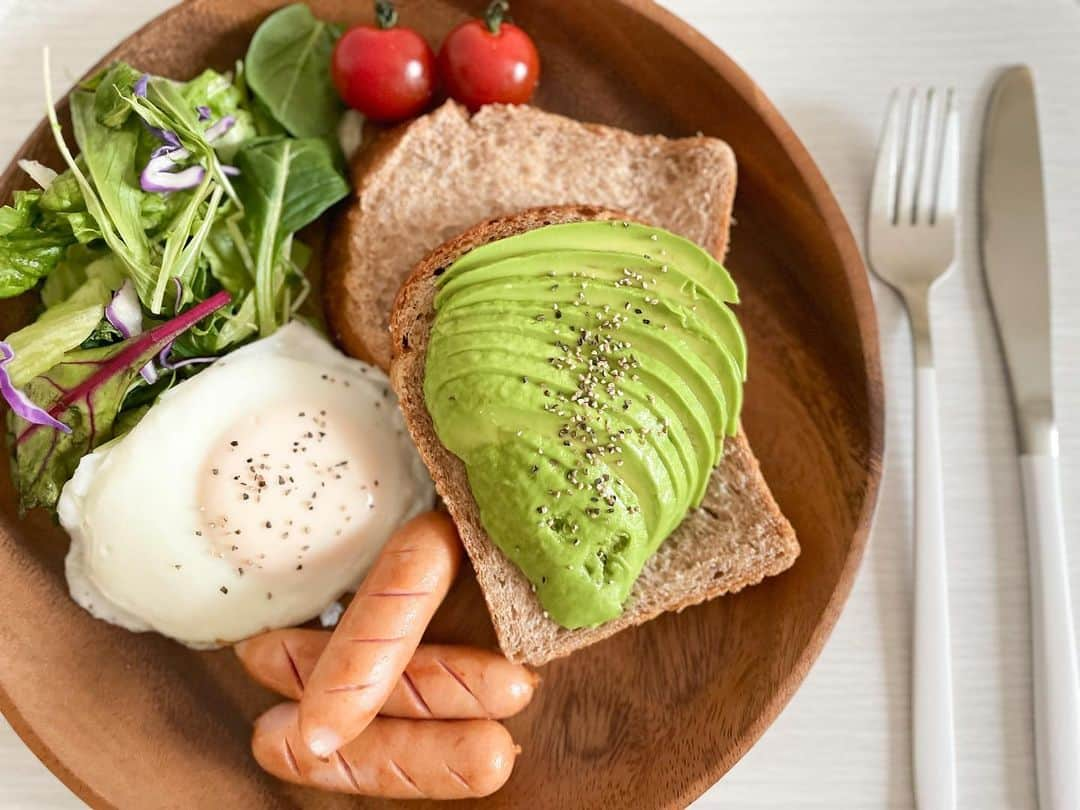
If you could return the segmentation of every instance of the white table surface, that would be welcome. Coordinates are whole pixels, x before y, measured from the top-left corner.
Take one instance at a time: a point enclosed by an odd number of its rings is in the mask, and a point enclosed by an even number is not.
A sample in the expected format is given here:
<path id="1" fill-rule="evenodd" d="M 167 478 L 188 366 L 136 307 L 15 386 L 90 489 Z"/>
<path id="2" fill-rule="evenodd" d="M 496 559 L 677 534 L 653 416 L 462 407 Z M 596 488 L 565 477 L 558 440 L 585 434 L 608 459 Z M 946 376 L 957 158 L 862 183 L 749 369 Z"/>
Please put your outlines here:
<path id="1" fill-rule="evenodd" d="M 1080 109 L 1080 7 L 1075 0 L 669 0 L 668 4 L 730 52 L 758 81 L 808 145 L 861 238 L 867 192 L 886 95 L 896 84 L 952 83 L 958 90 L 963 122 L 964 230 L 960 265 L 935 296 L 933 317 L 939 370 L 950 569 L 960 808 L 1035 808 L 1026 559 L 1015 446 L 1004 381 L 976 259 L 973 207 L 977 127 L 993 70 L 1019 60 L 1032 64 L 1038 77 L 1052 236 L 1055 364 L 1073 588 L 1080 594 L 1080 371 Z M 754 749 L 698 803 L 699 808 L 911 808 L 909 698 L 912 375 L 907 324 L 895 296 L 875 281 L 888 393 L 888 452 L 876 525 L 854 592 L 826 649 L 790 705 Z M 5 162 L 42 114 L 39 47 L 51 44 L 57 82 L 73 80 L 119 39 L 171 4 L 170 0 L 0 0 L 1 162 Z M 81 806 L 3 724 L 0 728 L 0 808 L 69 808 Z"/>

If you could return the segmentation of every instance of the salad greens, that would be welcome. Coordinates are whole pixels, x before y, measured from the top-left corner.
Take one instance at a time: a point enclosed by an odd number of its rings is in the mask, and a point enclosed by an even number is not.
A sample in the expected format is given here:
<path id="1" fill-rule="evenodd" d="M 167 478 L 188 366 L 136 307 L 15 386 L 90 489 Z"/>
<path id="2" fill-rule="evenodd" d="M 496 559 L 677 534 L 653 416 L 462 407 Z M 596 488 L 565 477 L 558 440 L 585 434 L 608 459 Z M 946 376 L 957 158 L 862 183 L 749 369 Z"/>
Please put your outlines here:
<path id="1" fill-rule="evenodd" d="M 68 247 L 77 241 L 70 223 L 63 218 L 51 214 L 41 207 L 42 191 L 16 192 L 13 206 L 0 208 L 0 296 L 9 297 L 30 289 L 43 277 L 47 276 L 62 260 Z"/>
<path id="2" fill-rule="evenodd" d="M 20 507 L 23 511 L 40 506 L 54 507 L 64 483 L 74 472 L 81 457 L 113 436 L 113 425 L 121 411 L 126 394 L 139 376 L 139 370 L 177 336 L 208 313 L 228 303 L 229 293 L 221 291 L 154 329 L 132 339 L 99 348 L 71 352 L 45 374 L 35 377 L 26 388 L 25 394 L 55 419 L 64 421 L 66 432 L 12 417 L 9 427 L 14 469 L 19 483 Z"/>
<path id="3" fill-rule="evenodd" d="M 295 235 L 348 193 L 340 152 L 332 137 L 342 110 L 329 77 L 330 54 L 340 30 L 315 18 L 305 5 L 293 5 L 271 15 L 257 31 L 246 58 L 231 74 L 208 69 L 186 82 L 146 74 L 135 66 L 117 61 L 74 89 L 70 96 L 73 144 L 70 148 L 55 114 L 45 60 L 48 117 L 65 167 L 62 173 L 28 160 L 20 164 L 41 188 L 16 192 L 11 205 L 0 208 L 0 299 L 39 289 L 42 309 L 36 321 L 0 340 L 0 392 L 12 407 L 7 422 L 21 507 L 52 506 L 82 455 L 133 426 L 165 389 L 248 340 L 270 334 L 294 315 L 310 288 L 304 273 L 311 251 Z"/>
<path id="4" fill-rule="evenodd" d="M 257 94 L 273 117 L 290 133 L 299 137 L 327 136 L 334 132 L 343 110 L 343 105 L 333 85 L 328 67 L 334 45 L 341 33 L 340 27 L 318 20 L 306 5 L 296 4 L 284 8 L 270 16 L 259 28 L 252 40 L 245 62 L 247 84 Z"/>
<path id="5" fill-rule="evenodd" d="M 333 156 L 325 141 L 313 138 L 297 139 L 276 138 L 248 146 L 239 152 L 237 164 L 244 182 L 239 186 L 247 225 L 247 240 L 254 258 L 255 298 L 261 336 L 267 336 L 278 326 L 274 309 L 279 298 L 282 278 L 277 268 L 283 248 L 297 229 L 320 215 L 326 199 L 339 200 L 348 190 L 346 182 L 334 169 Z"/>

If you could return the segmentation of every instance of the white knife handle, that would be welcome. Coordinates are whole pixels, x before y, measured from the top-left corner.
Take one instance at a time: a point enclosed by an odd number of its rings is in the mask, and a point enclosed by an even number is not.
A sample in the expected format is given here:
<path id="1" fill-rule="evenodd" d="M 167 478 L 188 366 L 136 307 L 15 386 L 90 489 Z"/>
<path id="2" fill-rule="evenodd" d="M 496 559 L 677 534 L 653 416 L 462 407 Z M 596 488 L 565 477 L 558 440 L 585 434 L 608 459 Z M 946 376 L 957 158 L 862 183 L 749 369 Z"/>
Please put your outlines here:
<path id="1" fill-rule="evenodd" d="M 919 810 L 954 810 L 956 803 L 955 752 L 944 514 L 939 423 L 935 370 L 931 365 L 917 368 L 916 432 L 915 575 L 913 688 L 913 752 L 916 802 Z"/>
<path id="2" fill-rule="evenodd" d="M 1035 727 L 1039 802 L 1041 810 L 1074 810 L 1080 807 L 1080 702 L 1075 637 L 1068 577 L 1058 460 L 1055 454 L 1021 455 L 1021 464 L 1028 534 L 1032 624 Z"/>

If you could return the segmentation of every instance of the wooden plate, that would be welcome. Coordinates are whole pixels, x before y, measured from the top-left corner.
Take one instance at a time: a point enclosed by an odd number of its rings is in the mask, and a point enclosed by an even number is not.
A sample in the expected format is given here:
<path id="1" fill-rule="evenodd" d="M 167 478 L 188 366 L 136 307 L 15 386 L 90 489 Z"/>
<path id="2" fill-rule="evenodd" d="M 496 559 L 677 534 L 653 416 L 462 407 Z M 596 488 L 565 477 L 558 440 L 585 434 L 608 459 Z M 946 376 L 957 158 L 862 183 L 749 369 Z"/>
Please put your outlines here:
<path id="1" fill-rule="evenodd" d="M 866 538 L 880 475 L 883 415 L 876 325 L 864 267 L 840 210 L 806 151 L 756 85 L 707 39 L 647 0 L 517 0 L 514 15 L 539 43 L 546 74 L 536 103 L 558 112 L 639 131 L 683 135 L 699 131 L 727 139 L 738 155 L 740 178 L 729 263 L 745 299 L 740 312 L 752 354 L 744 424 L 777 499 L 799 534 L 803 553 L 791 571 L 743 593 L 664 617 L 543 668 L 543 688 L 528 711 L 508 724 L 525 750 L 508 785 L 487 802 L 494 807 L 682 807 L 724 774 L 761 734 L 791 696 L 819 652 L 849 591 Z M 62 570 L 67 538 L 46 514 L 18 519 L 7 469 L 0 478 L 0 708 L 39 757 L 78 795 L 96 807 L 256 808 L 356 806 L 351 800 L 287 786 L 259 773 L 248 752 L 251 722 L 274 698 L 246 680 L 230 651 L 197 654 L 155 635 L 132 635 L 92 619 L 69 600 Z M 243 52 L 256 25 L 281 0 L 191 0 L 150 23 L 109 54 L 165 76 L 190 77 L 205 65 L 228 69 Z M 466 577 L 431 632 L 439 638 L 490 641 L 493 635 L 473 582 Z M 484 0 L 401 0 L 401 16 L 435 43 L 466 12 L 479 13 Z M 321 17 L 351 22 L 368 8 L 355 0 L 313 0 Z M 17 155 L 61 165 L 43 123 Z M 34 303 L 27 297 L 0 305 L 2 334 L 25 321 Z M 0 178 L 0 199 L 25 182 L 12 165 Z"/>

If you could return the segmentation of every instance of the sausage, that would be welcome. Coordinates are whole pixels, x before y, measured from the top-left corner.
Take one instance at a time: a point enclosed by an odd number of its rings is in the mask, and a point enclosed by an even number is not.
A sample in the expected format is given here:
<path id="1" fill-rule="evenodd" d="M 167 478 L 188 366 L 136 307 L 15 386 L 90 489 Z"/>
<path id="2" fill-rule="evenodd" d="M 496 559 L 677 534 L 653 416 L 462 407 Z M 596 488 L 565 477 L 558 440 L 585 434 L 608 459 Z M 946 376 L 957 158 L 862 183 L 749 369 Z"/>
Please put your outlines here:
<path id="1" fill-rule="evenodd" d="M 299 703 L 299 736 L 314 755 L 325 757 L 360 734 L 387 701 L 416 649 L 426 627 L 447 592 L 460 564 L 461 546 L 451 519 L 441 512 L 427 512 L 406 523 L 387 542 L 334 631 L 323 655 L 318 660 Z"/>
<path id="2" fill-rule="evenodd" d="M 324 759 L 317 757 L 299 740 L 297 703 L 283 703 L 269 710 L 256 721 L 252 744 L 253 756 L 264 770 L 286 781 L 333 791 L 395 799 L 451 799 L 484 797 L 496 791 L 508 780 L 519 750 L 507 730 L 495 720 L 412 720 L 378 717 L 373 720 L 359 736 Z"/>
<path id="3" fill-rule="evenodd" d="M 379 715 L 415 719 L 503 719 L 518 713 L 530 702 L 539 679 L 534 673 L 495 652 L 469 646 L 420 644 L 387 701 L 379 710 Z M 331 637 L 330 631 L 300 629 L 274 630 L 236 645 L 237 654 L 249 674 L 262 685 L 288 698 L 299 699 L 320 655 Z"/>

